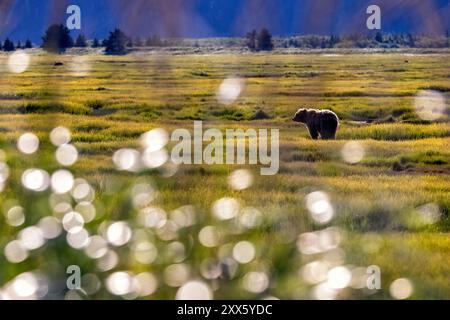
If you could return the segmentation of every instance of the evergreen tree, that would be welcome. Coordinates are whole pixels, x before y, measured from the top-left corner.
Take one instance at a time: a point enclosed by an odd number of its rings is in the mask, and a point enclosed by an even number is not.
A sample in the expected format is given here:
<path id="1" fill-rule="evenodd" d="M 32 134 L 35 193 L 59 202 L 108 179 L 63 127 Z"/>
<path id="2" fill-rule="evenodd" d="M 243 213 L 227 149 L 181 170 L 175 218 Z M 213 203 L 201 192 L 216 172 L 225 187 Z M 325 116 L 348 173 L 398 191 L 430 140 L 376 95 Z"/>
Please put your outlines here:
<path id="1" fill-rule="evenodd" d="M 154 35 L 153 38 L 153 40 L 152 40 L 155 46 L 164 46 L 164 42 L 162 40 L 159 35 Z"/>
<path id="2" fill-rule="evenodd" d="M 447 47 L 450 47 L 450 34 L 448 28 L 446 31 L 447 45 Z"/>
<path id="3" fill-rule="evenodd" d="M 96 37 L 93 41 L 92 46 L 92 48 L 98 48 L 100 45 L 99 41 Z"/>
<path id="4" fill-rule="evenodd" d="M 126 47 L 131 48 L 135 45 L 134 44 L 132 38 L 130 37 L 131 38 L 127 38 L 127 40 Z"/>
<path id="5" fill-rule="evenodd" d="M 13 42 L 8 38 L 7 38 L 4 43 L 3 48 L 3 50 L 8 52 L 16 50 L 15 49 L 15 47 Z"/>
<path id="6" fill-rule="evenodd" d="M 87 47 L 87 43 L 86 38 L 83 34 L 80 34 L 77 38 L 75 42 L 75 47 L 79 47 L 82 48 Z"/>
<path id="7" fill-rule="evenodd" d="M 153 35 L 153 36 L 148 38 L 146 42 L 146 46 L 162 46 L 163 44 L 161 38 L 157 35 Z"/>
<path id="8" fill-rule="evenodd" d="M 254 30 L 246 34 L 247 41 L 247 45 L 250 50 L 255 51 L 257 48 L 257 34 L 256 30 Z"/>
<path id="9" fill-rule="evenodd" d="M 381 43 L 383 42 L 383 36 L 381 32 L 377 32 L 374 39 L 378 42 Z"/>
<path id="10" fill-rule="evenodd" d="M 119 55 L 126 54 L 127 52 L 126 45 L 129 40 L 129 39 L 120 29 L 116 29 L 112 32 L 110 32 L 109 36 L 106 42 L 106 46 L 105 53 L 108 54 L 115 55 Z"/>
<path id="11" fill-rule="evenodd" d="M 136 37 L 134 41 L 134 46 L 137 47 L 142 47 L 144 44 L 140 37 Z"/>
<path id="12" fill-rule="evenodd" d="M 335 35 L 331 35 L 330 40 L 330 47 L 335 47 L 336 44 L 339 43 L 340 39 L 339 36 Z"/>
<path id="13" fill-rule="evenodd" d="M 293 48 L 299 47 L 298 41 L 294 38 L 290 38 L 288 41 L 287 46 L 290 47 L 295 47 Z"/>
<path id="14" fill-rule="evenodd" d="M 42 47 L 47 51 L 56 53 L 60 53 L 64 52 L 68 48 L 70 48 L 74 46 L 73 40 L 70 35 L 69 29 L 62 24 L 54 24 L 48 28 L 45 34 L 42 38 L 43 42 Z"/>
<path id="15" fill-rule="evenodd" d="M 408 41 L 408 46 L 411 47 L 415 47 L 415 42 L 414 37 L 410 34 L 408 34 L 407 39 L 408 37 L 407 43 Z"/>
<path id="16" fill-rule="evenodd" d="M 17 49 L 21 49 L 22 47 L 22 46 L 20 39 L 17 43 L 16 48 Z"/>
<path id="17" fill-rule="evenodd" d="M 103 39 L 101 45 L 102 47 L 106 47 L 107 45 L 107 39 Z"/>
<path id="18" fill-rule="evenodd" d="M 272 36 L 269 31 L 265 28 L 263 28 L 259 33 L 257 37 L 257 48 L 258 50 L 269 51 L 273 49 Z"/>
<path id="19" fill-rule="evenodd" d="M 29 49 L 33 48 L 33 44 L 32 44 L 31 40 L 27 39 L 25 44 L 25 48 L 28 49 Z"/>

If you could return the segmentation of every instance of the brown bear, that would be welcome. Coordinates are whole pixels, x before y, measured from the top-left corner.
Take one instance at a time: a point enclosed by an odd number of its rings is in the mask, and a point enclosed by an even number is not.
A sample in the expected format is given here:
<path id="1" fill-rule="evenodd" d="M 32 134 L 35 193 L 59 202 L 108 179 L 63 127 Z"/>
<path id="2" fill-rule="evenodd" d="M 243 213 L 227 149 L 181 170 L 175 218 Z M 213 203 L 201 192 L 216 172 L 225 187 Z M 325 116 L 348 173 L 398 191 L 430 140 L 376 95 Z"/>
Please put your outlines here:
<path id="1" fill-rule="evenodd" d="M 300 108 L 295 114 L 292 120 L 298 122 L 306 124 L 312 139 L 318 139 L 320 133 L 321 139 L 336 139 L 336 134 L 337 128 L 339 124 L 339 120 L 336 114 L 330 110 L 324 110 L 310 109 Z"/>

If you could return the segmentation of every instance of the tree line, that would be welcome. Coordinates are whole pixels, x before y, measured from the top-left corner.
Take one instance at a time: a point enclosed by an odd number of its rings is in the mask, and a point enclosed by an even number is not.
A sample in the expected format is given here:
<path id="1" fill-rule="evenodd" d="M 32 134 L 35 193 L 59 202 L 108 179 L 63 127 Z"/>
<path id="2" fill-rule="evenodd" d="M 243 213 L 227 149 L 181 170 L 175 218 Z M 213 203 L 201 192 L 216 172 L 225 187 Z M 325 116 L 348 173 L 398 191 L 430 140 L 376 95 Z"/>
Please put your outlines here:
<path id="1" fill-rule="evenodd" d="M 310 48 L 314 49 L 335 48 L 400 48 L 404 47 L 415 48 L 443 48 L 450 47 L 450 40 L 448 31 L 445 35 L 416 35 L 399 33 L 399 34 L 377 32 L 370 34 L 358 33 L 339 35 L 324 36 L 314 35 L 296 36 L 285 38 L 281 38 L 277 39 L 276 46 L 284 48 Z"/>
<path id="2" fill-rule="evenodd" d="M 450 36 L 448 30 L 445 35 L 423 35 L 401 34 L 384 33 L 378 32 L 370 34 L 358 33 L 339 35 L 322 36 L 320 35 L 310 35 L 274 38 L 265 27 L 259 33 L 254 30 L 246 34 L 246 46 L 252 51 L 269 51 L 276 47 L 283 48 L 323 49 L 330 48 L 399 48 L 403 47 L 416 48 L 443 48 L 450 47 Z"/>
<path id="3" fill-rule="evenodd" d="M 267 28 L 262 28 L 258 33 L 255 29 L 246 34 L 245 41 L 240 44 L 252 51 L 270 51 L 276 47 L 283 48 L 387 48 L 409 47 L 414 48 L 437 48 L 450 47 L 450 39 L 448 30 L 445 36 L 427 35 L 395 34 L 377 32 L 370 34 L 355 34 L 323 36 L 319 35 L 312 35 L 285 37 L 273 37 Z M 71 37 L 69 29 L 62 24 L 54 24 L 48 28 L 42 38 L 42 48 L 47 51 L 57 53 L 63 53 L 66 49 L 75 47 L 82 48 L 90 47 L 95 48 L 105 47 L 105 54 L 126 54 L 132 47 L 159 47 L 179 45 L 181 43 L 176 40 L 162 39 L 156 35 L 146 38 L 133 38 L 126 35 L 122 30 L 118 29 L 111 31 L 106 39 L 100 40 L 96 38 L 89 42 L 83 34 L 78 35 L 75 40 Z M 13 51 L 17 49 L 26 49 L 34 47 L 28 38 L 23 44 L 19 41 L 15 44 L 11 39 L 7 38 L 2 44 L 0 40 L 0 50 L 7 51 Z"/>
<path id="4" fill-rule="evenodd" d="M 259 33 L 254 30 L 253 30 L 246 35 L 247 42 L 246 44 L 248 48 L 252 51 L 269 51 L 273 49 L 274 45 L 272 40 L 272 36 L 268 29 L 264 28 L 262 28 Z"/>
<path id="5" fill-rule="evenodd" d="M 127 36 L 119 29 L 112 31 L 106 39 L 100 40 L 96 38 L 89 42 L 84 34 L 79 34 L 74 40 L 72 37 L 68 28 L 62 24 L 56 24 L 51 26 L 47 29 L 42 37 L 42 43 L 41 47 L 48 52 L 61 53 L 70 48 L 88 48 L 86 47 L 98 48 L 105 47 L 105 52 L 109 54 L 125 54 L 129 48 L 138 47 L 159 47 L 172 45 L 173 42 L 161 39 L 157 34 L 144 39 L 139 37 L 133 38 Z M 8 38 L 2 43 L 0 40 L 0 50 L 9 51 L 13 51 L 17 49 L 25 49 L 34 48 L 32 43 L 28 38 L 23 45 L 18 41 L 16 45 Z"/>
<path id="6" fill-rule="evenodd" d="M 78 35 L 75 41 L 71 38 L 69 29 L 62 24 L 58 25 L 53 25 L 49 27 L 42 38 L 42 48 L 47 51 L 59 53 L 64 52 L 66 49 L 74 47 L 87 47 L 89 46 L 93 48 L 105 47 L 105 53 L 110 54 L 127 54 L 128 48 L 150 46 L 165 46 L 169 44 L 166 40 L 162 40 L 159 36 L 155 35 L 146 39 L 128 37 L 124 32 L 119 29 L 110 32 L 108 38 L 101 41 L 95 37 L 89 45 L 86 37 L 82 34 Z"/>
<path id="7" fill-rule="evenodd" d="M 4 42 L 1 42 L 0 40 L 0 50 L 2 50 L 8 52 L 13 51 L 17 49 L 26 49 L 33 48 L 33 46 L 32 42 L 28 39 L 22 44 L 21 40 L 20 42 L 19 40 L 15 45 L 14 43 L 11 39 L 7 38 L 6 38 Z"/>
<path id="8" fill-rule="evenodd" d="M 366 34 L 364 33 L 358 33 L 338 35 L 323 36 L 319 35 L 310 35 L 274 38 L 265 27 L 258 33 L 254 30 L 246 34 L 246 46 L 252 51 L 256 51 L 271 50 L 275 47 L 284 48 L 324 49 L 329 48 L 400 48 L 404 47 L 415 48 L 443 48 L 450 47 L 450 35 L 448 30 L 445 35 L 421 35 L 384 33 L 380 32 Z"/>

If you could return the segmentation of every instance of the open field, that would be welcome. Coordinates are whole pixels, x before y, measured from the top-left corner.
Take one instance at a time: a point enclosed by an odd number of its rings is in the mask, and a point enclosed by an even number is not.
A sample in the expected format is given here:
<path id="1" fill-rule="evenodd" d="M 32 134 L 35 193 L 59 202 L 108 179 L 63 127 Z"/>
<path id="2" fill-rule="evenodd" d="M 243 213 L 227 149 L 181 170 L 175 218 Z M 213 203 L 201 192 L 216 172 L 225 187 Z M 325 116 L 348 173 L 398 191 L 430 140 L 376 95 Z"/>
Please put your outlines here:
<path id="1" fill-rule="evenodd" d="M 173 55 L 143 54 L 114 57 L 95 54 L 50 56 L 33 49 L 29 70 L 20 74 L 6 73 L 7 55 L 0 55 L 0 148 L 5 152 L 9 178 L 0 197 L 0 250 L 17 237 L 22 228 L 34 225 L 45 216 L 63 217 L 51 207 L 57 202 L 69 202 L 75 208 L 75 199 L 51 196 L 50 190 L 39 193 L 28 191 L 21 184 L 22 173 L 26 168 L 39 167 L 51 173 L 61 167 L 54 158 L 55 147 L 49 142 L 49 133 L 55 126 L 65 126 L 72 131 L 72 142 L 79 151 L 79 159 L 69 170 L 77 177 L 86 179 L 95 191 L 96 218 L 84 225 L 89 234 L 103 233 L 108 221 L 127 221 L 134 231 L 130 244 L 111 248 L 108 254 L 117 253 L 117 264 L 102 271 L 99 262 L 67 244 L 65 233 L 35 250 L 21 263 L 12 263 L 0 254 L 0 287 L 22 272 L 38 269 L 57 282 L 65 281 L 65 267 L 79 264 L 83 273 L 102 281 L 102 289 L 92 290 L 91 298 L 112 297 L 105 288 L 105 280 L 113 271 L 151 272 L 159 282 L 156 291 L 144 298 L 174 298 L 178 287 L 177 278 L 204 279 L 214 291 L 214 298 L 273 298 L 290 299 L 322 297 L 326 294 L 313 287 L 325 279 L 313 281 L 301 275 L 300 269 L 312 261 L 321 261 L 329 268 L 344 265 L 354 272 L 353 287 L 332 292 L 333 298 L 391 298 L 389 286 L 396 278 L 408 278 L 413 286 L 412 299 L 450 298 L 450 115 L 448 107 L 450 96 L 450 51 L 438 51 L 432 54 L 383 53 L 319 54 L 261 54 Z M 259 176 L 259 167 L 246 165 L 183 165 L 170 177 L 163 176 L 166 168 L 130 173 L 116 170 L 111 156 L 120 148 L 138 148 L 141 134 L 158 126 L 170 132 L 178 127 L 193 130 L 193 120 L 202 120 L 205 128 L 280 129 L 280 171 L 275 176 Z M 336 141 L 312 141 L 306 129 L 290 120 L 300 106 L 332 109 L 341 120 Z M 140 208 L 130 198 L 136 197 L 136 185 L 150 184 L 155 198 L 150 204 L 171 212 L 169 222 L 160 228 L 144 228 L 139 224 Z M 214 202 L 223 197 L 235 198 L 242 207 L 254 207 L 261 212 L 261 222 L 246 228 L 239 225 L 243 212 L 231 220 L 219 221 L 211 213 Z M 415 95 L 422 90 L 434 90 L 444 97 L 447 108 L 441 118 L 432 122 L 421 119 L 414 110 Z M 305 205 L 305 196 L 314 191 L 325 191 L 329 196 L 335 215 L 329 223 L 321 226 L 312 220 Z M 245 87 L 239 99 L 230 106 L 217 103 L 216 92 L 223 80 L 231 75 L 242 79 Z M 357 273 L 372 264 L 381 268 L 382 290 L 359 289 Z M 227 182 L 232 170 L 246 168 L 253 174 L 253 184 L 246 190 L 232 190 Z M 250 241 L 256 250 L 252 262 L 239 265 L 231 258 L 234 244 L 242 240 Z M 17 152 L 16 141 L 24 132 L 32 132 L 40 138 L 39 152 L 26 156 Z M 322 231 L 330 243 L 312 254 L 305 251 L 300 235 Z M 356 141 L 364 150 L 364 157 L 357 164 L 343 162 L 341 151 L 347 141 Z M 24 224 L 16 227 L 8 225 L 6 215 L 12 204 L 23 206 L 26 218 Z M 144 239 L 158 251 L 151 263 L 139 262 L 137 244 Z M 194 212 L 195 224 L 176 227 L 174 210 L 181 207 L 183 212 Z M 206 246 L 199 243 L 198 234 L 206 226 L 215 226 L 214 245 Z M 428 223 L 421 222 L 420 208 L 438 208 L 439 217 Z M 252 285 L 251 271 L 267 277 Z M 54 290 L 49 297 L 61 297 L 61 290 Z M 267 282 L 262 290 L 258 290 L 260 282 Z"/>

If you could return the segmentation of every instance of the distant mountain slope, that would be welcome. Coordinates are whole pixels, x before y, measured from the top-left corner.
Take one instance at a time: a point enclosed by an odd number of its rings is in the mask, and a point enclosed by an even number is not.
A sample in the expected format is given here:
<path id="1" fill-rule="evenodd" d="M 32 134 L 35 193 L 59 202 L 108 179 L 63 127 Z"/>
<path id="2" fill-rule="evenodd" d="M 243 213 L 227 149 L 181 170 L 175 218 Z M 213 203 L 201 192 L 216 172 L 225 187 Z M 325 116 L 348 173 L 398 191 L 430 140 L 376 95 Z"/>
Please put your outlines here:
<path id="1" fill-rule="evenodd" d="M 70 3 L 80 5 L 82 12 L 82 31 L 90 38 L 104 38 L 110 30 L 118 26 L 130 34 L 142 36 L 157 34 L 164 36 L 195 37 L 228 36 L 243 36 L 248 30 L 265 26 L 276 35 L 311 34 L 328 34 L 358 32 L 365 31 L 366 9 L 369 4 L 378 4 L 382 10 L 382 30 L 386 32 L 430 33 L 443 33 L 450 28 L 450 0 L 442 0 L 291 0 L 124 0 L 0 0 L 0 38 L 11 37 L 15 39 L 24 39 L 29 37 L 35 42 L 40 42 L 40 38 L 47 26 L 53 22 L 65 21 L 66 17 L 65 10 Z"/>

